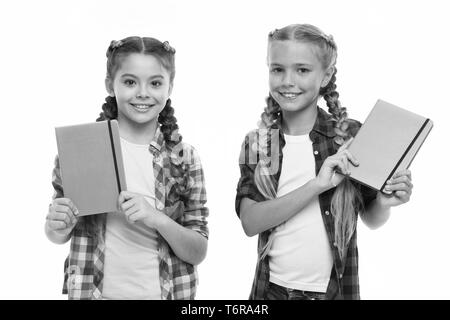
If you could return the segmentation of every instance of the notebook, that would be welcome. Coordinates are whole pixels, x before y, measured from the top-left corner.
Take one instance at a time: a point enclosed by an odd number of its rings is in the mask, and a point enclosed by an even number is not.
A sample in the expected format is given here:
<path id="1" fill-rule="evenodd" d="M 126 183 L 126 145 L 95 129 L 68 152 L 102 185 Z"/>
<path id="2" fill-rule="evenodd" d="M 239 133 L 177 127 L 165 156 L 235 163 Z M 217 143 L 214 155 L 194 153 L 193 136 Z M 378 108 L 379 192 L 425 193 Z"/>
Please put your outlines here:
<path id="1" fill-rule="evenodd" d="M 355 167 L 350 163 L 351 178 L 361 183 L 379 191 L 383 189 L 387 180 L 389 180 L 394 173 L 408 168 L 433 127 L 433 122 L 429 119 L 382 100 L 378 100 L 352 142 L 348 148 L 349 152 L 359 161 L 359 166 Z"/>
<path id="2" fill-rule="evenodd" d="M 79 211 L 79 216 L 117 211 L 117 199 L 121 190 L 126 190 L 126 185 L 118 125 L 116 120 L 59 127 L 55 128 L 63 189 L 65 198 L 70 198 Z"/>

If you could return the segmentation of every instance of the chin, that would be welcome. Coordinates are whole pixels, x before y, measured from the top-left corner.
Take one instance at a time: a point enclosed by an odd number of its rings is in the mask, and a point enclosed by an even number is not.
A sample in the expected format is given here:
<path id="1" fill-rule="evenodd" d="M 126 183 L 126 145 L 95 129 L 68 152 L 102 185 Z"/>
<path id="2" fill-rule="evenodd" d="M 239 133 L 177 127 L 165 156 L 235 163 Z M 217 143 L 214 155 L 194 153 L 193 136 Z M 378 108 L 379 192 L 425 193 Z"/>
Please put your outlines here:
<path id="1" fill-rule="evenodd" d="M 144 117 L 146 118 L 140 117 L 138 117 L 133 119 L 134 121 L 135 122 L 139 124 L 144 124 L 149 123 L 155 121 L 157 121 L 157 118 L 155 117 Z"/>
<path id="2" fill-rule="evenodd" d="M 145 124 L 156 120 L 157 122 L 158 115 L 148 114 L 130 114 L 132 115 L 128 115 L 127 117 L 130 121 L 135 123 L 138 124 Z"/>
<path id="3" fill-rule="evenodd" d="M 279 104 L 282 110 L 288 112 L 295 112 L 303 110 L 307 108 L 307 106 L 295 104 L 288 104 L 282 103 L 284 104 Z"/>
<path id="4" fill-rule="evenodd" d="M 282 103 L 278 103 L 283 111 L 291 112 L 295 112 L 304 111 L 312 108 L 316 108 L 317 102 L 311 101 L 303 102 L 305 101 L 298 101 L 290 103 L 288 101 L 287 103 L 283 101 Z"/>

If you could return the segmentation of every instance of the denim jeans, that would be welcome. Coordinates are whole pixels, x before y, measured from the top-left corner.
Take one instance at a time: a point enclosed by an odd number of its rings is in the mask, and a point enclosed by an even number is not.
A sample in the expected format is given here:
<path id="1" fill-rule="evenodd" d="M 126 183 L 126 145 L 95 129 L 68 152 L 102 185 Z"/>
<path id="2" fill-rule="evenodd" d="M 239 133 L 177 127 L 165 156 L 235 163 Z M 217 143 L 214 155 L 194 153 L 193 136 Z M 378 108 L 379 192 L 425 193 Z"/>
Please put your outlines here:
<path id="1" fill-rule="evenodd" d="M 266 300 L 325 300 L 325 293 L 319 292 L 315 292 L 299 290 L 284 287 L 270 282 L 264 298 Z"/>

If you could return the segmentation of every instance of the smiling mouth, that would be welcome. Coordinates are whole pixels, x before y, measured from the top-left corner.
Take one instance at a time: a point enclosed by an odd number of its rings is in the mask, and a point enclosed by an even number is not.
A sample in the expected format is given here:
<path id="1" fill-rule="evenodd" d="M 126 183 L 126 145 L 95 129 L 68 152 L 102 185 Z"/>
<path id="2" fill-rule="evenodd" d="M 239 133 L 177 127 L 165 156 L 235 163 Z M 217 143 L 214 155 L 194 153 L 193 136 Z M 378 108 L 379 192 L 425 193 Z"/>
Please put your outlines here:
<path id="1" fill-rule="evenodd" d="M 152 107 L 155 105 L 147 104 L 137 104 L 129 103 L 137 110 L 143 112 L 147 111 Z"/>
<path id="2" fill-rule="evenodd" d="M 301 92 L 295 93 L 297 92 L 279 92 L 280 95 L 285 98 L 289 100 L 293 100 L 297 98 L 298 96 L 302 94 Z"/>

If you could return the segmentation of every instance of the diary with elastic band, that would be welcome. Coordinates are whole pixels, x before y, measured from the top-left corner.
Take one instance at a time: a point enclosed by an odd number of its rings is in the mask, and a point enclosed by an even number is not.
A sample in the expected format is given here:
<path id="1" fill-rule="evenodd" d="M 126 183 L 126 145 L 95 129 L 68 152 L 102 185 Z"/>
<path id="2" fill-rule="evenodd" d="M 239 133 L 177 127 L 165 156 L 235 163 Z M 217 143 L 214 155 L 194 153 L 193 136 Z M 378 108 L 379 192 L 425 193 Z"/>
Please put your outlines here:
<path id="1" fill-rule="evenodd" d="M 382 100 L 378 100 L 352 142 L 348 148 L 349 152 L 359 161 L 359 166 L 353 166 L 350 162 L 349 167 L 351 173 L 350 178 L 355 180 L 372 188 L 380 191 L 384 188 L 386 181 L 390 179 L 394 173 L 407 169 L 410 165 L 433 127 L 433 122 L 429 119 Z"/>
<path id="2" fill-rule="evenodd" d="M 59 127 L 55 128 L 64 197 L 71 199 L 79 211 L 79 216 L 117 211 L 117 201 L 119 193 L 126 189 L 126 185 L 118 125 L 116 120 Z"/>

